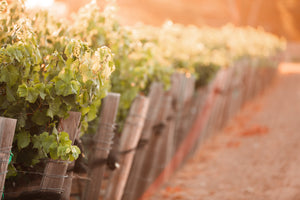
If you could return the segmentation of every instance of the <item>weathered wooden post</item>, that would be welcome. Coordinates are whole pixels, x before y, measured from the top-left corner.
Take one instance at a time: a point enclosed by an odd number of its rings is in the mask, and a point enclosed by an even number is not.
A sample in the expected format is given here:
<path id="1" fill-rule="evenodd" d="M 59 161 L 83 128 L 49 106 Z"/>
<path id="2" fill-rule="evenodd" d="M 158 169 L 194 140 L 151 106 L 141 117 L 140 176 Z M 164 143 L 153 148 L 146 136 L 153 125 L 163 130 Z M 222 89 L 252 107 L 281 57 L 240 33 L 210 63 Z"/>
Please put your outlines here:
<path id="1" fill-rule="evenodd" d="M 141 136 L 140 141 L 146 143 L 144 147 L 136 150 L 136 153 L 134 158 L 128 179 L 122 199 L 127 200 L 133 199 L 136 193 L 136 189 L 140 183 L 139 179 L 143 170 L 144 164 L 147 160 L 147 153 L 150 146 L 150 139 L 153 132 L 153 128 L 158 124 L 158 120 L 160 113 L 161 105 L 166 103 L 163 100 L 164 91 L 162 83 L 153 83 L 151 86 L 150 91 L 148 96 L 149 100 L 149 107 L 144 125 Z M 158 128 L 163 128 L 161 127 L 155 127 Z"/>
<path id="2" fill-rule="evenodd" d="M 173 155 L 175 151 L 175 127 L 176 129 L 175 123 L 176 117 L 174 113 L 174 110 L 172 110 L 172 101 L 174 98 L 166 92 L 164 103 L 165 101 L 164 107 L 162 110 L 163 112 L 161 113 L 162 117 L 162 121 L 165 125 L 165 127 L 160 134 L 161 134 L 156 142 L 152 152 L 153 153 L 152 158 L 151 160 L 146 167 L 148 167 L 148 173 L 142 175 L 142 177 L 149 179 L 151 181 L 147 181 L 144 187 L 141 191 L 145 191 L 149 186 L 158 176 L 164 169 L 165 167 L 172 158 Z M 165 178 L 168 172 L 167 172 L 163 178 Z"/>
<path id="3" fill-rule="evenodd" d="M 92 163 L 98 160 L 106 160 L 111 147 L 114 134 L 114 125 L 118 109 L 120 94 L 114 93 L 109 93 L 103 100 L 101 108 L 100 118 L 99 119 L 99 124 L 97 132 L 93 139 L 94 143 L 93 147 L 93 151 L 89 157 L 89 161 L 92 165 Z M 99 198 L 102 179 L 105 169 L 105 165 L 98 165 L 92 167 L 88 173 L 88 178 L 91 180 L 86 183 L 82 197 L 82 200 L 98 200 Z"/>
<path id="4" fill-rule="evenodd" d="M 217 120 L 216 125 L 218 129 L 223 127 L 228 120 L 228 115 L 229 107 L 231 99 L 231 91 L 232 89 L 231 82 L 234 74 L 232 68 L 229 68 L 226 77 L 224 80 L 224 82 L 220 87 L 220 89 L 219 94 L 220 92 L 219 98 L 221 99 L 218 116 L 217 115 Z"/>
<path id="5" fill-rule="evenodd" d="M 191 109 L 192 120 L 187 128 L 187 131 L 190 131 L 191 127 L 192 127 L 196 120 L 197 115 L 202 112 L 208 93 L 207 87 L 203 87 L 205 88 L 200 88 L 196 90 L 195 97 L 194 95 L 192 103 L 193 107 Z M 203 138 L 202 137 L 203 131 L 199 131 L 198 136 L 189 154 L 189 156 L 194 154 L 200 145 L 202 141 Z"/>
<path id="6" fill-rule="evenodd" d="M 175 127 L 174 128 L 174 148 L 176 152 L 176 150 L 182 141 L 185 136 L 185 134 L 182 127 L 184 122 L 186 118 L 189 118 L 189 116 L 184 116 L 184 119 L 183 116 L 186 107 L 185 107 L 187 102 L 192 96 L 194 92 L 195 84 L 195 80 L 192 78 L 187 78 L 184 74 L 180 74 L 180 76 L 175 76 L 173 82 L 178 82 L 179 86 L 179 87 L 173 84 L 171 90 L 171 91 L 173 98 L 173 103 L 175 100 L 176 104 L 172 106 L 174 110 L 174 119 L 173 123 Z"/>
<path id="7" fill-rule="evenodd" d="M 121 156 L 119 161 L 121 166 L 118 170 L 113 173 L 112 178 L 107 189 L 107 192 L 104 199 L 107 200 L 120 200 L 122 197 L 128 177 L 135 153 L 134 149 L 136 148 L 141 135 L 141 133 L 144 123 L 149 103 L 148 98 L 142 96 L 138 96 L 134 101 L 131 106 L 129 114 L 127 117 L 123 130 L 120 141 L 119 152 L 127 152 Z"/>
<path id="8" fill-rule="evenodd" d="M 63 192 L 68 190 L 69 185 L 65 185 L 66 188 L 63 187 L 65 178 L 67 178 L 66 171 L 67 173 L 67 168 L 69 163 L 68 161 L 58 160 L 54 160 L 50 159 L 46 165 L 44 172 L 44 175 L 41 182 L 40 189 L 43 191 L 51 191 L 59 193 L 63 193 Z M 81 115 L 81 113 L 77 112 L 70 112 L 68 118 L 61 121 L 58 127 L 58 130 L 67 132 L 69 135 L 70 140 L 74 141 L 78 132 Z"/>
<path id="9" fill-rule="evenodd" d="M 2 197 L 3 189 L 5 181 L 7 170 L 11 149 L 12 144 L 16 126 L 17 120 L 8 118 L 0 117 L 0 191 L 1 189 L 0 197 Z"/>
<path id="10" fill-rule="evenodd" d="M 201 135 L 201 139 L 203 139 L 209 137 L 211 134 L 213 129 L 215 116 L 217 111 L 215 106 L 219 96 L 220 96 L 221 89 L 225 79 L 228 75 L 229 72 L 230 74 L 230 69 L 226 70 L 227 69 L 221 69 L 217 74 L 214 80 L 210 83 L 208 91 L 207 103 L 209 107 L 209 113 L 207 116 L 207 121 L 204 126 L 203 129 L 203 131 Z M 213 101 L 209 99 L 211 98 L 214 100 Z"/>
<path id="11" fill-rule="evenodd" d="M 195 79 L 192 77 L 189 78 L 187 78 L 187 84 L 186 89 L 184 102 L 183 111 L 181 118 L 181 122 L 179 126 L 180 126 L 178 131 L 181 132 L 179 133 L 184 135 L 184 138 L 188 132 L 190 126 L 192 125 L 194 117 L 195 108 L 198 102 L 193 101 L 195 100 L 194 95 L 195 97 Z"/>
<path id="12" fill-rule="evenodd" d="M 139 199 L 142 195 L 146 188 L 153 182 L 155 177 L 152 176 L 153 171 L 156 171 L 157 165 L 159 159 L 164 157 L 165 153 L 166 152 L 162 152 L 161 146 L 166 138 L 166 134 L 168 134 L 169 125 L 167 120 L 170 115 L 171 108 L 172 102 L 172 97 L 168 92 L 163 95 L 163 103 L 160 107 L 159 117 L 157 119 L 158 124 L 163 124 L 163 129 L 156 129 L 152 130 L 151 139 L 150 137 L 149 147 L 147 150 L 145 157 L 145 162 L 141 163 L 142 167 L 141 173 L 135 178 L 137 182 L 135 186 L 131 191 L 133 196 L 127 200 Z M 125 198 L 122 199 L 125 200 Z"/>

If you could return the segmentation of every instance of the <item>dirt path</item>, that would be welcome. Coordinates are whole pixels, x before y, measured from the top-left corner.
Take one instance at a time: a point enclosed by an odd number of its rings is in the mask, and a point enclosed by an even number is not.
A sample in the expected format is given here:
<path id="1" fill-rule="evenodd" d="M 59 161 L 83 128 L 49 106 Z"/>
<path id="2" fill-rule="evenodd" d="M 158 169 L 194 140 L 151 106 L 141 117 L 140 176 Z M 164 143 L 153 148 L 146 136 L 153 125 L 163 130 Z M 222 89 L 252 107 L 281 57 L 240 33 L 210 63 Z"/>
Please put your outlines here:
<path id="1" fill-rule="evenodd" d="M 172 177 L 165 187 L 154 196 L 151 200 L 178 200 L 182 199 L 187 200 L 300 200 L 300 64 L 296 65 L 284 64 L 280 67 L 280 74 L 278 79 L 270 89 L 250 103 L 246 105 L 242 111 L 221 131 L 215 136 L 211 138 L 204 144 L 190 161 Z"/>

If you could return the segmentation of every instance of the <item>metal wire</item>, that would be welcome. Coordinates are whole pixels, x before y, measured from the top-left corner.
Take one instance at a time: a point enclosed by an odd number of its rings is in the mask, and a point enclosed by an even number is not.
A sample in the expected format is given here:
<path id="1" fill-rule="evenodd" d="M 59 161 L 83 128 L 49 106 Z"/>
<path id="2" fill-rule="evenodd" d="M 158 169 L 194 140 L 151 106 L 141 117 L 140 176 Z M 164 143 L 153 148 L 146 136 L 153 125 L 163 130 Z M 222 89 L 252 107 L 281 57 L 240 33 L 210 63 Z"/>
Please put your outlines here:
<path id="1" fill-rule="evenodd" d="M 0 163 L 8 163 L 9 161 L 9 159 L 2 159 L 4 160 L 0 159 Z"/>
<path id="2" fill-rule="evenodd" d="M 57 179 L 63 178 L 67 178 L 70 176 L 66 175 L 57 175 L 44 173 L 43 176 Z"/>
<path id="3" fill-rule="evenodd" d="M 106 129 L 110 129 L 115 130 L 117 128 L 117 124 L 104 123 L 100 122 L 99 125 L 99 127 L 103 128 L 104 126 Z"/>
<path id="4" fill-rule="evenodd" d="M 3 152 L 9 151 L 10 153 L 10 151 L 12 147 L 13 146 L 6 146 L 8 147 L 4 147 L 0 148 L 0 152 L 4 151 Z"/>
<path id="5" fill-rule="evenodd" d="M 108 152 L 112 149 L 111 147 L 107 148 L 101 147 L 94 147 L 95 150 L 98 150 Z"/>
<path id="6" fill-rule="evenodd" d="M 141 115 L 137 114 L 131 114 L 126 117 L 135 117 L 139 118 L 146 119 L 146 116 Z"/>
<path id="7" fill-rule="evenodd" d="M 3 171 L 5 172 L 0 172 L 0 175 L 3 175 L 8 173 L 8 171 Z"/>
<path id="8" fill-rule="evenodd" d="M 41 188 L 40 191 L 55 191 L 59 193 L 63 193 L 64 191 L 64 189 L 60 188 Z"/>
<path id="9" fill-rule="evenodd" d="M 127 125 L 138 126 L 142 126 L 144 125 L 140 123 L 136 123 L 130 122 L 127 120 L 125 121 L 125 125 L 129 124 Z"/>
<path id="10" fill-rule="evenodd" d="M 45 161 L 47 162 L 58 163 L 66 164 L 70 164 L 73 162 L 66 160 L 55 160 L 49 159 Z"/>
<path id="11" fill-rule="evenodd" d="M 66 175 L 53 175 L 42 172 L 30 171 L 16 170 L 12 170 L 8 172 L 14 172 L 26 174 L 31 174 L 43 176 L 57 178 L 66 178 L 70 176 Z"/>

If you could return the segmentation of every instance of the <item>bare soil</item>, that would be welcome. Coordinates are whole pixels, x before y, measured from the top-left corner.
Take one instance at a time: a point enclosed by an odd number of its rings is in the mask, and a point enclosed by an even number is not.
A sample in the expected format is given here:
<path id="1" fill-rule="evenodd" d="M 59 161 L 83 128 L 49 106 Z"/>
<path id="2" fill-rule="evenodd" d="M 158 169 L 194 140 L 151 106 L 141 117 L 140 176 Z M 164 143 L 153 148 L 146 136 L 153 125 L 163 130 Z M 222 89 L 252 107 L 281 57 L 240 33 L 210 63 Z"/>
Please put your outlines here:
<path id="1" fill-rule="evenodd" d="M 221 131 L 206 141 L 192 158 L 165 184 L 164 188 L 151 198 L 151 200 L 178 200 L 182 199 L 187 200 L 300 200 L 300 64 L 291 64 L 285 63 L 280 66 L 279 77 L 271 87 L 251 102 L 244 106 L 240 113 Z"/>

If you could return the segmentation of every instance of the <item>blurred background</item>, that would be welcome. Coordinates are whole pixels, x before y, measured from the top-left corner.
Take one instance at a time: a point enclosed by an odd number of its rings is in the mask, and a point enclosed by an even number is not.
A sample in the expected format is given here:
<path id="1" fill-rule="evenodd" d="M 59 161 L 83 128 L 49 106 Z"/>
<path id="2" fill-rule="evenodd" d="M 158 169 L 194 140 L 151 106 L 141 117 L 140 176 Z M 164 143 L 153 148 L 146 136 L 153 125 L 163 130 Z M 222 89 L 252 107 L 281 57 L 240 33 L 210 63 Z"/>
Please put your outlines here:
<path id="1" fill-rule="evenodd" d="M 300 45 L 300 0 L 115 0 L 118 9 L 116 13 L 119 21 L 125 25 L 133 25 L 138 22 L 142 22 L 146 24 L 157 25 L 161 25 L 167 20 L 171 20 L 176 23 L 186 24 L 184 25 L 193 24 L 198 26 L 209 25 L 207 26 L 219 27 L 224 25 L 230 23 L 240 26 L 246 26 L 261 27 L 267 31 L 286 38 L 288 41 L 288 51 L 290 57 L 297 57 Z M 39 7 L 47 8 L 56 12 L 60 15 L 67 16 L 76 11 L 81 7 L 90 2 L 92 0 L 27 0 L 27 5 L 32 8 Z M 97 0 L 97 4 L 105 5 L 105 0 Z"/>

